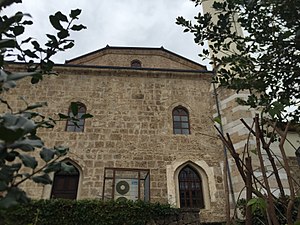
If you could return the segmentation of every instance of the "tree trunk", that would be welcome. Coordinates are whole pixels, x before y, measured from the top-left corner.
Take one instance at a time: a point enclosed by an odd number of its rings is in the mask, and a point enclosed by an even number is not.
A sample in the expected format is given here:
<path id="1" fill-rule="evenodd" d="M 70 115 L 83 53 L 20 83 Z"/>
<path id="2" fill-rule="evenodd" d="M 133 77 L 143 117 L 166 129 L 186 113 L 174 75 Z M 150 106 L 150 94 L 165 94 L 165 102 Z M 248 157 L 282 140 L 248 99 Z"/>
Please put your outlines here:
<path id="1" fill-rule="evenodd" d="M 267 212 L 271 220 L 273 225 L 279 225 L 279 223 L 276 216 L 273 198 L 270 188 L 266 173 L 264 162 L 262 155 L 259 134 L 259 117 L 257 113 L 254 119 L 255 121 L 255 133 L 257 134 L 256 137 L 256 143 L 257 153 L 259 160 L 262 174 L 265 186 L 265 188 L 267 192 L 267 198 L 266 196 L 267 202 Z"/>
<path id="2" fill-rule="evenodd" d="M 294 205 L 295 199 L 295 194 L 293 180 L 291 174 L 291 172 L 287 157 L 285 153 L 285 151 L 283 145 L 285 141 L 288 129 L 288 124 L 285 131 L 281 137 L 281 142 L 280 140 L 279 148 L 280 148 L 286 172 L 290 190 L 290 198 L 287 209 L 287 216 L 286 214 L 287 219 L 287 223 L 288 225 L 292 225 L 293 224 L 292 217 L 292 213 Z"/>
<path id="3" fill-rule="evenodd" d="M 262 142 L 262 146 L 263 148 L 266 152 L 268 156 L 268 158 L 271 164 L 276 181 L 278 185 L 278 186 L 281 196 L 285 196 L 285 195 L 282 183 L 279 175 L 278 170 L 271 152 L 269 146 L 270 148 L 270 143 L 267 144 L 263 136 L 263 134 L 261 131 L 260 126 L 259 129 L 259 137 Z M 257 134 L 258 133 L 254 132 L 252 128 L 248 126 L 248 125 L 242 118 L 241 121 L 255 137 Z"/>
<path id="4" fill-rule="evenodd" d="M 231 224 L 230 209 L 229 191 L 228 184 L 228 171 L 226 159 L 224 161 L 223 175 L 224 183 L 225 199 L 226 206 L 225 210 L 226 216 L 226 225 L 230 225 Z"/>
<path id="5" fill-rule="evenodd" d="M 252 172 L 251 174 L 252 168 L 251 161 L 251 157 L 248 157 L 244 160 L 246 160 L 246 169 L 247 167 L 246 176 L 246 202 L 248 203 L 252 198 Z M 245 225 L 252 225 L 252 213 L 250 204 L 249 206 L 248 206 L 247 204 L 246 209 L 246 221 Z"/>

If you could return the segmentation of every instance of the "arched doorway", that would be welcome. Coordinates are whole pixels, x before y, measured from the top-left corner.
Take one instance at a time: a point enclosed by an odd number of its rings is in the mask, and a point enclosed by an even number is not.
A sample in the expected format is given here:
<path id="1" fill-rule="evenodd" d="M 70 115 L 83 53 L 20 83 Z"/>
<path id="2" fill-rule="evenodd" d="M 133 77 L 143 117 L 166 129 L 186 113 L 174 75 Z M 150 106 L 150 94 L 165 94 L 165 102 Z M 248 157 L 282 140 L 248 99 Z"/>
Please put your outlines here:
<path id="1" fill-rule="evenodd" d="M 63 172 L 65 171 L 60 171 L 55 173 L 53 181 L 51 194 L 51 198 L 57 198 L 72 199 L 76 199 L 77 197 L 78 186 L 79 178 L 80 174 L 78 169 L 70 162 L 65 163 L 74 167 L 74 168 L 73 172 L 69 173 Z"/>

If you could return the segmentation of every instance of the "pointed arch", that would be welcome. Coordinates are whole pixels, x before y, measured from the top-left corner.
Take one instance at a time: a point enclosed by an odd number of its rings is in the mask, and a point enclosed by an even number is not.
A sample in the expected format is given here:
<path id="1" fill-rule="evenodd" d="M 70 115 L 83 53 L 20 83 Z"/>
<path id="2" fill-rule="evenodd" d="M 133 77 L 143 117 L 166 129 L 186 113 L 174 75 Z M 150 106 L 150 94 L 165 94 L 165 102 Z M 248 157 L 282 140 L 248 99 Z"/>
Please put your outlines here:
<path id="1" fill-rule="evenodd" d="M 184 107 L 180 105 L 176 107 L 175 107 L 172 112 L 173 124 L 173 133 L 176 134 L 190 134 L 190 129 L 189 114 L 188 110 Z"/>
<path id="2" fill-rule="evenodd" d="M 185 167 L 180 170 L 178 177 L 179 187 L 179 191 L 180 207 L 183 208 L 199 208 L 201 209 L 205 207 L 204 203 L 203 190 L 203 186 L 201 177 L 195 169 L 189 165 L 186 165 Z"/>
<path id="3" fill-rule="evenodd" d="M 199 176 L 201 180 L 203 199 L 203 206 L 199 205 L 205 209 L 211 209 L 211 202 L 216 202 L 216 182 L 214 178 L 215 176 L 213 167 L 211 167 L 203 160 L 195 161 L 191 159 L 179 159 L 181 160 L 176 160 L 169 165 L 167 165 L 167 183 L 168 195 L 169 203 L 181 208 L 180 197 L 180 193 L 179 176 L 180 172 L 184 170 L 184 168 L 189 168 Z"/>
<path id="4" fill-rule="evenodd" d="M 75 167 L 74 168 L 74 170 L 70 173 L 68 173 L 63 171 L 59 171 L 54 174 L 52 188 L 51 193 L 51 197 L 49 198 L 56 198 L 73 199 L 77 199 L 78 194 L 78 190 L 80 175 L 80 169 L 78 165 L 74 162 L 68 159 L 64 160 L 64 161 L 67 165 Z"/>

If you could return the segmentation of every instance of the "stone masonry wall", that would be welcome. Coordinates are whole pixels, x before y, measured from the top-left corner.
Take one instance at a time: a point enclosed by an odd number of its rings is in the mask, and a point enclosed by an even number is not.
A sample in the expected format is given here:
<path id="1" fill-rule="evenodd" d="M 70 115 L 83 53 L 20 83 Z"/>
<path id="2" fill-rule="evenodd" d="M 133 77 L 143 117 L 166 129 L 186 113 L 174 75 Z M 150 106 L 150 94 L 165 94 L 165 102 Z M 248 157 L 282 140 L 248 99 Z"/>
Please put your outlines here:
<path id="1" fill-rule="evenodd" d="M 215 193 L 209 193 L 210 197 L 209 208 L 201 209 L 201 220 L 215 222 L 224 221 L 224 196 L 221 166 L 223 159 L 222 146 L 215 134 L 211 120 L 212 110 L 212 105 L 210 89 L 210 75 L 193 73 L 128 70 L 85 69 L 66 67 L 55 68 L 62 75 L 45 77 L 43 81 L 36 85 L 31 85 L 29 80 L 22 82 L 5 97 L 11 104 L 12 109 L 16 109 L 25 105 L 17 96 L 24 96 L 28 102 L 48 101 L 48 107 L 40 110 L 44 114 L 55 117 L 58 112 L 67 113 L 71 101 L 78 101 L 84 103 L 87 108 L 87 113 L 93 114 L 94 118 L 86 120 L 84 133 L 65 132 L 65 122 L 58 123 L 52 131 L 45 130 L 38 133 L 49 147 L 60 145 L 69 146 L 71 150 L 68 157 L 80 166 L 80 177 L 78 193 L 78 199 L 93 198 L 100 198 L 102 194 L 104 167 L 110 167 L 150 169 L 150 198 L 152 202 L 168 202 L 166 175 L 166 166 L 179 159 L 185 161 L 202 160 L 212 169 L 215 182 Z M 189 110 L 191 135 L 173 135 L 172 124 L 172 109 L 180 104 Z M 25 188 L 29 195 L 35 198 L 50 198 L 51 185 L 45 187 L 27 182 Z M 203 188 L 208 190 L 208 184 L 204 184 Z"/>

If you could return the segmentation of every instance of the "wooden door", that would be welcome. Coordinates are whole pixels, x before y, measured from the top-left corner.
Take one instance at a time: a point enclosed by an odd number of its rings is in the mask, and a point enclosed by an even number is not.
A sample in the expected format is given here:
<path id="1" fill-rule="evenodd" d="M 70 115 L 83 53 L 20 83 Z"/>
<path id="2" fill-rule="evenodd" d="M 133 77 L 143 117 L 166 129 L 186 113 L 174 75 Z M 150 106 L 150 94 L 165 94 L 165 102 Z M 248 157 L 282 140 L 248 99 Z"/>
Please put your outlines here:
<path id="1" fill-rule="evenodd" d="M 71 174 L 67 174 L 60 172 L 59 172 L 55 174 L 52 187 L 51 198 L 57 198 L 72 199 L 76 199 L 77 195 L 79 178 L 79 172 L 77 171 L 75 175 L 75 173 Z"/>

